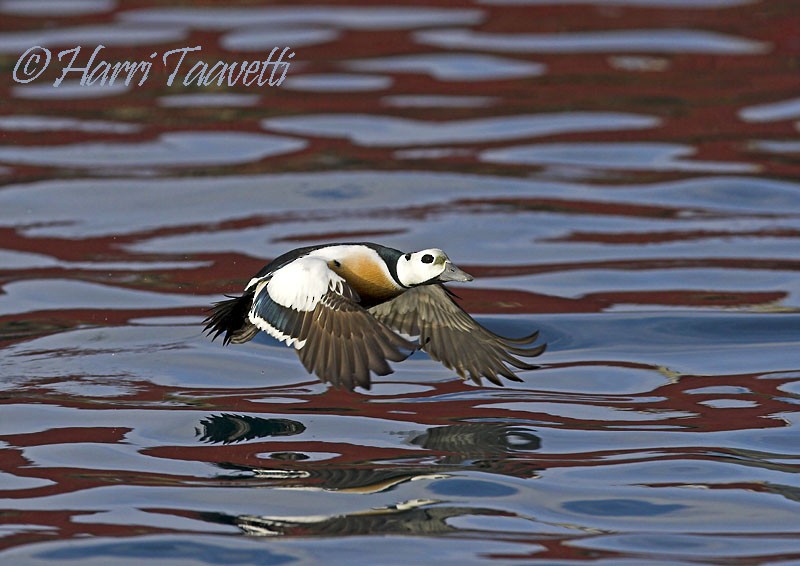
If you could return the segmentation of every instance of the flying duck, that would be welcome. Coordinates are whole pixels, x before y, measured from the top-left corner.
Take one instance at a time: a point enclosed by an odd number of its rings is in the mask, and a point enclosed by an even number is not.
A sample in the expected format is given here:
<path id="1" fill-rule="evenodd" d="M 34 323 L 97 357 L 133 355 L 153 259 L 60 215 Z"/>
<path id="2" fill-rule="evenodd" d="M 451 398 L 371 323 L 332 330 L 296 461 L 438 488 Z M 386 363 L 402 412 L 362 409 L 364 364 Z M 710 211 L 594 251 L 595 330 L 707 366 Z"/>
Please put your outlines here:
<path id="1" fill-rule="evenodd" d="M 547 345 L 531 346 L 539 332 L 517 339 L 502 337 L 481 326 L 454 302 L 452 293 L 442 283 L 472 281 L 472 277 L 454 265 L 442 250 L 433 248 L 410 253 L 371 243 L 344 243 L 305 247 L 286 252 L 265 266 L 247 283 L 243 294 L 215 303 L 204 321 L 206 332 L 214 339 L 224 333 L 223 344 L 247 342 L 261 331 L 294 348 L 305 368 L 325 382 L 350 390 L 356 387 L 370 388 L 370 374 L 387 375 L 393 371 L 386 361 L 400 362 L 420 348 L 464 379 L 468 377 L 480 385 L 482 376 L 501 386 L 500 375 L 517 382 L 522 381 L 506 364 L 522 370 L 537 368 L 518 358 L 539 356 Z"/>

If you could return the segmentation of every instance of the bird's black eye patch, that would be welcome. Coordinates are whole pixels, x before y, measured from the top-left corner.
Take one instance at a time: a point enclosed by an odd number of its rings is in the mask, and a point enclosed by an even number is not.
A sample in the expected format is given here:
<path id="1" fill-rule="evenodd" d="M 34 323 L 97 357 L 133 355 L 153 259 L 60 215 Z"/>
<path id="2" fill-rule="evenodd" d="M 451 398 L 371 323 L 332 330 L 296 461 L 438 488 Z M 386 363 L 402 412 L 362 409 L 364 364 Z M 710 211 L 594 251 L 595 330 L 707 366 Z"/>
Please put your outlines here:
<path id="1" fill-rule="evenodd" d="M 434 261 L 434 257 L 430 254 L 425 254 L 421 259 L 422 262 L 428 264 L 432 263 Z"/>
<path id="2" fill-rule="evenodd" d="M 341 263 L 337 260 L 333 260 L 333 262 L 334 266 L 338 268 L 341 267 Z"/>
<path id="3" fill-rule="evenodd" d="M 409 253 L 405 254 L 405 259 L 406 261 L 410 261 L 411 257 L 411 255 L 412 254 Z"/>

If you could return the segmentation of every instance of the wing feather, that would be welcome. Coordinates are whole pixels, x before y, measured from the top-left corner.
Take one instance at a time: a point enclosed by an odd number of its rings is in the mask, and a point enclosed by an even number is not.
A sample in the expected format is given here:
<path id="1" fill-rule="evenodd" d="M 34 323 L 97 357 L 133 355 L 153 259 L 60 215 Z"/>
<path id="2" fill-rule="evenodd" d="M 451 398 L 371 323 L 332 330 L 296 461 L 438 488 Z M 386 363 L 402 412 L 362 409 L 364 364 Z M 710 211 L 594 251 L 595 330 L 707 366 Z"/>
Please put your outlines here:
<path id="1" fill-rule="evenodd" d="M 521 370 L 534 369 L 538 366 L 519 359 L 539 356 L 545 349 L 547 344 L 529 347 L 538 337 L 538 332 L 521 338 L 507 338 L 494 333 L 480 325 L 455 303 L 450 292 L 440 284 L 417 286 L 392 300 L 368 309 L 376 318 L 397 332 L 411 336 L 419 336 L 420 347 L 433 358 L 449 368 L 454 370 L 464 379 L 468 378 L 479 384 L 483 376 L 496 385 L 502 385 L 499 375 L 513 381 L 522 381 L 508 366 Z"/>
<path id="2" fill-rule="evenodd" d="M 297 350 L 301 361 L 308 371 L 317 375 L 322 381 L 351 390 L 358 386 L 370 389 L 370 372 L 381 376 L 393 372 L 386 360 L 402 361 L 416 349 L 416 344 L 405 339 L 377 320 L 358 304 L 332 289 L 318 302 L 313 311 L 307 312 L 303 323 L 310 321 L 307 330 L 299 339 L 305 341 L 303 347 Z"/>
<path id="3" fill-rule="evenodd" d="M 325 261 L 318 258 L 300 258 L 251 285 L 254 294 L 249 319 L 253 325 L 295 348 L 305 368 L 323 381 L 350 390 L 358 386 L 370 388 L 370 372 L 380 375 L 385 375 L 393 371 L 386 360 L 402 361 L 417 348 L 417 344 L 407 340 L 376 319 L 358 304 L 359 296 L 342 278 L 330 269 Z"/>

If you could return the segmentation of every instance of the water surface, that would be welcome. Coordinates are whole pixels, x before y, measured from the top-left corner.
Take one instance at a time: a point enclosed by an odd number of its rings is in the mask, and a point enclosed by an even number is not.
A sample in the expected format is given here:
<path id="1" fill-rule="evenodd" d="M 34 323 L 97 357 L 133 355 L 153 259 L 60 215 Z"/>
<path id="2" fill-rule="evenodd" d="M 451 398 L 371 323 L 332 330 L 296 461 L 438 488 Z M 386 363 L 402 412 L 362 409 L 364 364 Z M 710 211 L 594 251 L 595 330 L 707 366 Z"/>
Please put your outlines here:
<path id="1" fill-rule="evenodd" d="M 138 563 L 155 559 L 166 564 L 417 563 L 785 564 L 800 561 L 800 278 L 800 174 L 794 1 L 786 0 L 486 0 L 421 6 L 244 2 L 222 9 L 125 0 L 0 1 L 0 274 L 0 561 L 17 564 Z M 506 387 L 465 383 L 421 352 L 355 394 L 332 389 L 307 375 L 293 352 L 265 336 L 227 349 L 200 334 L 200 321 L 208 304 L 240 289 L 264 263 L 293 247 L 353 239 L 375 241 L 406 250 L 440 247 L 477 280 L 454 287 L 463 306 L 493 331 L 518 337 L 538 328 L 549 346 L 539 368 Z M 156 69 L 145 84 L 81 86 L 76 74 L 55 89 L 56 67 L 27 85 L 10 78 L 19 54 L 36 44 L 57 51 L 104 43 L 106 60 L 148 60 L 151 54 L 200 44 L 194 61 L 250 61 L 288 45 L 296 54 L 281 86 L 200 88 L 166 84 L 168 73 Z"/>

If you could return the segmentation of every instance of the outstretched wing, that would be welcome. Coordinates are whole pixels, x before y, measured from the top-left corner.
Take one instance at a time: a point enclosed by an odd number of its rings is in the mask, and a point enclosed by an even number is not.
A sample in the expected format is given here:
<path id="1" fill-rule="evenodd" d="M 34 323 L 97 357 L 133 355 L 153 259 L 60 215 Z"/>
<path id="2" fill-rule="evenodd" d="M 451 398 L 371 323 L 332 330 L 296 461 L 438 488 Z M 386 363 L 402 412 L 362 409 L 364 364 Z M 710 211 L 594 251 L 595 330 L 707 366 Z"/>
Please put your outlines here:
<path id="1" fill-rule="evenodd" d="M 517 356 L 526 358 L 538 356 L 545 350 L 546 344 L 526 348 L 538 338 L 538 332 L 519 339 L 504 338 L 481 326 L 453 301 L 451 292 L 439 284 L 415 287 L 392 300 L 368 309 L 376 318 L 394 330 L 410 336 L 419 336 L 419 341 L 423 350 L 447 367 L 454 370 L 464 379 L 468 377 L 480 385 L 481 377 L 485 377 L 494 384 L 503 385 L 498 376 L 503 376 L 513 381 L 522 381 L 506 364 L 522 370 L 534 369 L 538 366 L 522 361 Z"/>
<path id="2" fill-rule="evenodd" d="M 377 320 L 358 304 L 358 296 L 346 282 L 328 267 L 324 260 L 316 258 L 301 258 L 261 280 L 251 281 L 254 297 L 249 319 L 255 326 L 296 349 L 303 365 L 323 381 L 350 390 L 358 386 L 370 389 L 370 371 L 384 376 L 392 371 L 386 360 L 401 361 L 417 348 L 416 344 L 405 339 Z"/>

